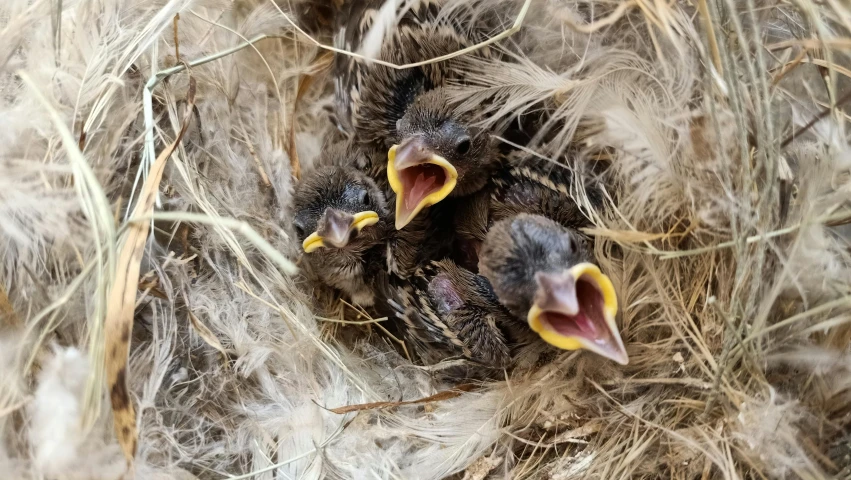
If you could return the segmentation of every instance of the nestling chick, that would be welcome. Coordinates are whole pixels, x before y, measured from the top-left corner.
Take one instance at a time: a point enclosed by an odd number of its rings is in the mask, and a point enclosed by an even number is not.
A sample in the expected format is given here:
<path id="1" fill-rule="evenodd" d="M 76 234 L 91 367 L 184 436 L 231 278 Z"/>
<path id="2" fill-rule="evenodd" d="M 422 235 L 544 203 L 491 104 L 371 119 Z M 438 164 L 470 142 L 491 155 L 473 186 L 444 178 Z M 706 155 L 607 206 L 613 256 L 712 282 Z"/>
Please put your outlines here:
<path id="1" fill-rule="evenodd" d="M 418 96 L 397 124 L 395 139 L 397 143 L 389 149 L 387 172 L 389 183 L 396 195 L 396 229 L 402 229 L 422 210 L 443 200 L 448 196 L 461 197 L 481 190 L 487 183 L 491 174 L 500 164 L 500 156 L 495 143 L 487 131 L 470 126 L 471 119 L 454 111 L 443 88 L 436 88 Z"/>
<path id="2" fill-rule="evenodd" d="M 509 156 L 504 167 L 491 177 L 489 185 L 462 203 L 455 218 L 455 227 L 458 237 L 453 258 L 466 268 L 477 271 L 478 253 L 491 226 L 500 220 L 524 213 L 544 216 L 569 229 L 574 229 L 588 226 L 591 222 L 572 194 L 576 194 L 573 173 L 567 167 L 539 159 L 521 156 L 513 158 Z M 581 189 L 591 206 L 601 206 L 601 192 L 596 186 L 588 184 Z"/>
<path id="3" fill-rule="evenodd" d="M 477 378 L 481 379 L 501 375 L 503 369 L 510 367 L 512 336 L 520 323 L 500 304 L 487 279 L 456 266 L 450 259 L 430 263 L 421 268 L 406 282 L 399 282 L 388 295 L 390 304 L 403 324 L 407 344 L 411 346 L 421 362 L 427 365 L 435 365 L 442 361 L 465 360 L 469 362 L 452 362 L 450 368 L 441 371 L 442 375 L 457 380 Z"/>
<path id="4" fill-rule="evenodd" d="M 333 70 L 335 89 L 335 113 L 341 129 L 350 134 L 360 143 L 373 143 L 382 148 L 388 148 L 395 132 L 396 123 L 404 114 L 412 102 L 423 92 L 445 85 L 449 78 L 460 78 L 460 74 L 451 67 L 455 60 L 427 64 L 407 69 L 397 69 L 345 55 L 336 55 Z M 349 51 L 373 54 L 377 60 L 398 65 L 420 62 L 450 54 L 475 43 L 469 36 L 470 25 L 459 25 L 456 19 L 461 20 L 460 9 L 453 10 L 453 15 L 441 17 L 439 13 L 441 0 L 417 0 L 401 2 L 395 12 L 396 24 L 381 38 L 370 38 L 375 20 L 388 17 L 380 10 L 386 5 L 383 0 L 350 1 L 345 15 L 338 16 L 338 32 L 334 37 L 335 47 Z M 479 56 L 490 56 L 490 50 L 483 48 L 469 54 Z M 377 51 L 361 52 L 364 48 Z"/>
<path id="5" fill-rule="evenodd" d="M 371 306 L 375 302 L 372 281 L 376 269 L 385 268 L 386 262 L 384 241 L 390 230 L 390 216 L 384 195 L 372 179 L 351 167 L 329 166 L 320 168 L 303 177 L 294 194 L 294 216 L 293 225 L 304 252 L 304 261 L 308 262 L 323 282 L 346 293 L 352 301 L 363 306 Z"/>
<path id="6" fill-rule="evenodd" d="M 343 55 L 336 57 L 335 68 L 336 111 L 342 128 L 350 133 L 355 141 L 379 148 L 388 149 L 387 178 L 396 196 L 396 228 L 404 228 L 422 209 L 439 202 L 450 195 L 461 196 L 477 191 L 486 183 L 489 169 L 498 158 L 495 145 L 488 134 L 470 126 L 471 119 L 457 114 L 451 106 L 444 88 L 450 79 L 460 77 L 459 68 L 453 68 L 455 59 L 407 69 L 394 69 L 381 65 L 364 63 Z M 398 26 L 389 33 L 377 55 L 378 59 L 399 65 L 423 61 L 456 52 L 476 42 L 468 36 L 476 29 L 458 8 L 451 16 L 441 17 L 439 7 L 440 1 L 419 0 L 405 3 Z M 375 18 L 379 18 L 382 1 L 353 2 L 336 39 L 337 47 L 355 51 L 361 47 Z M 481 48 L 470 55 L 491 56 L 489 49 Z M 487 26 L 481 25 L 483 31 L 493 31 Z"/>
<path id="7" fill-rule="evenodd" d="M 586 349 L 622 364 L 628 364 L 628 357 L 615 321 L 617 310 L 617 298 L 611 281 L 594 263 L 584 237 L 577 231 L 566 228 L 552 220 L 538 215 L 522 214 L 496 222 L 488 233 L 480 251 L 479 272 L 490 281 L 498 298 L 506 308 L 519 318 L 526 319 L 530 328 L 549 344 L 565 350 Z"/>

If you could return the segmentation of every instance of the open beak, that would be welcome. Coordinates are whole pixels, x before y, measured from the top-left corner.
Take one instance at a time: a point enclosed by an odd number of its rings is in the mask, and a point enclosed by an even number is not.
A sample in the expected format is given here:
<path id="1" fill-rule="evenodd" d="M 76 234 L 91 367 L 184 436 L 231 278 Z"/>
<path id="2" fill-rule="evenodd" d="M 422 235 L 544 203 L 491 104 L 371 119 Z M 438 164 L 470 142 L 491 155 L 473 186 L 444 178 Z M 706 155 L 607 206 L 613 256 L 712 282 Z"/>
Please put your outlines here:
<path id="1" fill-rule="evenodd" d="M 420 137 L 413 137 L 398 145 L 392 146 L 388 153 L 388 166 L 387 171 L 389 183 L 396 196 L 396 216 L 395 225 L 397 230 L 401 229 L 413 220 L 421 210 L 439 202 L 448 196 L 456 186 L 458 174 L 454 166 L 445 159 L 428 148 Z"/>
<path id="2" fill-rule="evenodd" d="M 321 247 L 343 248 L 364 228 L 376 224 L 379 218 L 377 213 L 373 211 L 360 212 L 353 215 L 328 207 L 319 222 L 319 228 L 305 239 L 303 243 L 303 249 L 305 253 L 310 253 Z"/>
<path id="3" fill-rule="evenodd" d="M 569 350 L 584 349 L 589 350 L 623 365 L 628 364 L 628 357 L 615 321 L 617 310 L 617 299 L 611 280 L 605 275 L 601 273 L 598 267 L 590 263 L 581 263 L 559 274 L 553 274 L 540 272 L 536 274 L 538 288 L 533 306 L 528 313 L 527 320 L 532 330 L 539 334 L 543 340 L 559 348 Z"/>

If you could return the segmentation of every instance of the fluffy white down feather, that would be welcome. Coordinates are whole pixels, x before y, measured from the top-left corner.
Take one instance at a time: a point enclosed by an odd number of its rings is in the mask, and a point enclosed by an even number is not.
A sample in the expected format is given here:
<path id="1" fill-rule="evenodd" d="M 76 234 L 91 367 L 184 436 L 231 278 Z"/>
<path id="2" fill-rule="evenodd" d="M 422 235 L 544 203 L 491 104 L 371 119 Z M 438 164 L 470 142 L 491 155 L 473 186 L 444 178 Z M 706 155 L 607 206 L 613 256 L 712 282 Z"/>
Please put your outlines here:
<path id="1" fill-rule="evenodd" d="M 102 426 L 92 431 L 86 428 L 84 420 L 83 396 L 89 369 L 88 359 L 75 347 L 56 348 L 51 357 L 47 359 L 38 377 L 33 397 L 27 406 L 29 421 L 28 439 L 33 451 L 33 472 L 38 476 L 63 479 L 117 479 L 125 470 L 124 460 L 113 441 L 101 438 Z"/>
<path id="2" fill-rule="evenodd" d="M 477 111 L 482 126 L 502 126 L 515 112 L 550 114 L 530 146 L 585 173 L 584 162 L 602 153 L 612 163 L 607 173 L 611 210 L 593 212 L 600 263 L 618 289 L 630 366 L 619 369 L 587 354 L 567 353 L 540 370 L 433 404 L 335 414 L 329 409 L 357 403 L 419 399 L 447 388 L 411 365 L 375 333 L 349 325 L 341 336 L 312 313 L 321 305 L 304 279 L 287 278 L 241 234 L 203 224 L 160 224 L 144 255 L 140 290 L 128 376 L 140 426 L 135 478 L 218 478 L 255 473 L 253 478 L 438 479 L 462 472 L 479 459 L 495 477 L 527 478 L 716 477 L 819 475 L 832 470 L 797 437 L 830 452 L 842 450 L 836 431 L 847 425 L 849 305 L 844 299 L 851 282 L 847 241 L 836 228 L 806 222 L 829 215 L 850 201 L 848 140 L 831 115 L 784 150 L 796 183 L 783 226 L 793 229 L 766 242 L 759 237 L 776 228 L 776 191 L 755 183 L 746 165 L 760 165 L 759 149 L 744 163 L 739 158 L 746 125 L 767 136 L 764 119 L 755 113 L 760 86 L 749 86 L 743 53 L 723 44 L 724 72 L 706 72 L 714 54 L 691 2 L 643 2 L 644 10 L 619 10 L 610 1 L 534 0 L 521 33 L 501 45 L 506 59 L 465 63 L 468 81 L 452 87 L 460 108 Z M 285 35 L 190 70 L 198 84 L 196 122 L 178 153 L 171 158 L 160 190 L 161 209 L 241 220 L 293 260 L 299 251 L 287 222 L 292 186 L 288 141 L 292 127 L 302 168 L 309 169 L 332 130 L 326 107 L 332 105 L 328 79 L 321 76 L 291 117 L 299 81 L 320 50 L 294 33 L 288 21 L 266 0 L 184 0 L 0 1 L 0 341 L 0 470 L 17 478 L 119 478 L 125 465 L 112 430 L 110 404 L 103 384 L 99 330 L 106 273 L 93 267 L 104 232 L 94 227 L 85 201 L 101 201 L 122 220 L 139 166 L 144 134 L 142 91 L 150 75 L 176 64 L 173 25 L 177 13 L 180 60 L 198 59 L 260 34 Z M 803 63 L 778 83 L 772 119 L 776 139 L 802 127 L 828 102 L 820 72 Z M 155 147 L 158 151 L 175 135 L 188 82 L 185 73 L 170 78 L 154 91 Z M 809 17 L 787 4 L 742 19 L 748 34 L 760 26 L 772 43 L 809 35 Z M 47 109 L 17 74 L 24 71 L 76 138 L 105 195 L 83 189 Z M 497 14 L 510 25 L 522 1 L 471 1 L 479 14 Z M 747 237 L 737 245 L 663 259 L 664 253 L 704 248 Z M 797 53 L 766 59 L 775 76 Z M 191 325 L 198 321 L 216 336 L 213 344 Z M 821 21 L 839 16 L 827 6 L 815 9 Z M 365 48 L 374 51 L 383 34 L 377 31 Z M 826 33 L 846 37 L 840 20 Z M 101 402 L 83 401 L 90 388 Z"/>

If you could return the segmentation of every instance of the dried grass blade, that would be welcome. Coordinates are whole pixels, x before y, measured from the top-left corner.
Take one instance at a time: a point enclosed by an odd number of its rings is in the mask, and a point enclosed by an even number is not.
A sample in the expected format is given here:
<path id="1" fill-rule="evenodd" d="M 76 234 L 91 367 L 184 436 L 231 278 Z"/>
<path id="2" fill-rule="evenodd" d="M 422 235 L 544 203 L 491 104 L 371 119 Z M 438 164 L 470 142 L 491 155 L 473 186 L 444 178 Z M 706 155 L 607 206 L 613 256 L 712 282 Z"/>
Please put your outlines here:
<path id="1" fill-rule="evenodd" d="M 150 226 L 149 222 L 140 222 L 129 225 L 124 242 L 120 249 L 115 279 L 109 293 L 105 323 L 106 365 L 107 380 L 113 412 L 114 426 L 117 437 L 128 464 L 132 464 L 137 444 L 137 436 L 135 412 L 127 386 L 126 373 L 137 290 L 140 272 L 140 265 Z M 186 110 L 182 127 L 176 138 L 158 157 L 152 166 L 134 211 L 136 215 L 141 215 L 152 210 L 166 163 L 186 132 L 194 108 L 195 98 L 195 79 L 190 76 Z"/>
<path id="2" fill-rule="evenodd" d="M 228 358 L 228 352 L 219 341 L 215 334 L 190 311 L 189 314 L 189 318 L 192 325 L 198 335 L 210 346 L 214 348 L 222 354 L 224 358 Z"/>
<path id="3" fill-rule="evenodd" d="M 675 235 L 667 233 L 655 233 L 626 230 L 617 230 L 602 228 L 582 228 L 583 232 L 596 237 L 606 237 L 622 243 L 639 243 L 668 238 Z"/>
<path id="4" fill-rule="evenodd" d="M 723 76 L 723 67 L 718 46 L 718 43 L 713 24 L 712 17 L 707 6 L 706 0 L 698 0 L 698 11 L 703 21 L 712 56 L 713 64 L 719 75 Z"/>
<path id="5" fill-rule="evenodd" d="M 271 4 L 298 33 L 305 37 L 316 46 L 323 49 L 398 70 L 403 70 L 441 62 L 457 57 L 488 46 L 512 35 L 520 30 L 531 5 L 532 0 L 525 0 L 512 26 L 498 34 L 478 43 L 444 55 L 417 62 L 400 65 L 378 59 L 372 59 L 357 53 L 324 44 L 310 35 L 297 25 L 281 8 L 274 0 L 268 0 Z M 628 2 L 631 6 L 636 0 Z M 620 6 L 616 11 L 620 10 Z"/>
<path id="6" fill-rule="evenodd" d="M 558 445 L 564 443 L 580 443 L 577 439 L 595 434 L 601 430 L 601 424 L 594 422 L 587 424 L 561 433 L 555 436 L 549 443 L 549 445 Z"/>
<path id="7" fill-rule="evenodd" d="M 3 285 L 0 285 L 0 328 L 6 327 L 18 328 L 21 324 L 20 320 L 11 304 L 6 291 Z"/>
<path id="8" fill-rule="evenodd" d="M 442 391 L 430 396 L 415 400 L 410 401 L 382 402 L 375 402 L 344 406 L 329 410 L 337 414 L 344 414 L 352 412 L 386 408 L 442 401 L 457 397 L 466 392 L 474 390 L 478 386 L 473 384 L 462 384 L 450 390 Z"/>

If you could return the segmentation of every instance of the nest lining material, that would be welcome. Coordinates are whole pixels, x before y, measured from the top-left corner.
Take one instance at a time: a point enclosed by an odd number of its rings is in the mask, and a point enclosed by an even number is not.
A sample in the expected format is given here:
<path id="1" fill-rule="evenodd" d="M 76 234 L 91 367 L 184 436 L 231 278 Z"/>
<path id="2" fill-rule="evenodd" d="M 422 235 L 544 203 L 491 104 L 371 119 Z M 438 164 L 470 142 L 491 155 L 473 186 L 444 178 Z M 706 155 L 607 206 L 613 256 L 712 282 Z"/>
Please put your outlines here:
<path id="1" fill-rule="evenodd" d="M 190 75 L 196 84 L 194 122 L 166 166 L 154 211 L 159 215 L 143 251 L 126 376 L 139 431 L 133 472 L 137 478 L 441 478 L 779 478 L 849 476 L 851 381 L 849 269 L 846 222 L 851 160 L 843 124 L 851 11 L 835 2 L 673 2 L 533 1 L 521 30 L 504 44 L 516 57 L 506 64 L 467 61 L 466 84 L 454 86 L 461 106 L 492 105 L 480 116 L 482 125 L 494 125 L 519 112 L 551 111 L 553 120 L 542 129 L 536 153 L 555 158 L 567 150 L 585 161 L 609 161 L 611 209 L 592 212 L 598 258 L 613 280 L 623 308 L 620 323 L 632 362 L 624 368 L 586 354 L 568 353 L 539 371 L 430 402 L 337 414 L 328 409 L 361 403 L 421 399 L 446 389 L 401 356 L 374 324 L 351 325 L 364 319 L 282 267 L 263 242 L 293 261 L 299 256 L 288 225 L 293 156 L 308 170 L 331 131 L 331 80 L 320 76 L 299 96 L 305 77 L 315 74 L 322 52 L 281 14 L 307 11 L 309 32 L 322 42 L 323 4 L 209 0 L 58 2 L 35 0 L 0 4 L 2 119 L 0 161 L 0 362 L 0 471 L 10 478 L 117 478 L 127 473 L 106 386 L 108 291 L 118 277 L 119 235 L 128 229 L 128 200 L 140 198 L 136 174 L 147 162 L 143 104 L 145 84 L 155 71 L 227 50 L 261 34 L 281 36 L 172 76 L 152 91 L 153 154 L 168 147 L 182 124 Z M 468 2 L 512 24 L 522 1 Z M 321 308 L 336 323 L 313 316 Z"/>

